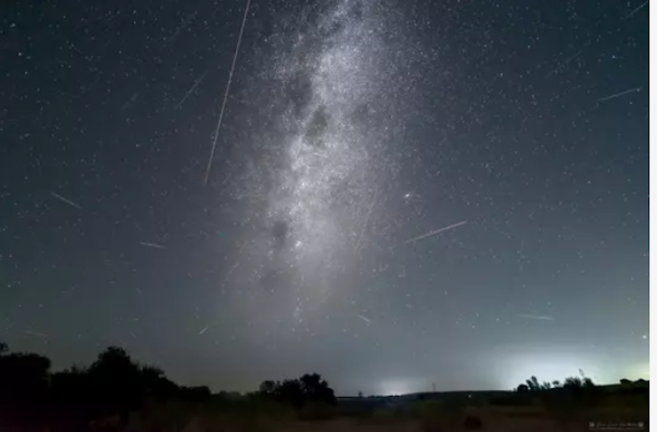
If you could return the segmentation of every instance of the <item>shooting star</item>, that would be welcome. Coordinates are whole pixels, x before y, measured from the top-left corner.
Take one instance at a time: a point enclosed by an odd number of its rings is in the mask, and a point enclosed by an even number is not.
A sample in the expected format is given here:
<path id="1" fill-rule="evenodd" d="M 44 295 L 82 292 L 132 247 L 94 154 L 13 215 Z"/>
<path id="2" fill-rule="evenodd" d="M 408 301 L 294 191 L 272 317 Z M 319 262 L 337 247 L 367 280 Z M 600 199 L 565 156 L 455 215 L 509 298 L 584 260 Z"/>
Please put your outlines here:
<path id="1" fill-rule="evenodd" d="M 373 200 L 369 208 L 364 222 L 359 236 L 356 244 L 354 250 L 355 254 L 358 251 L 361 241 L 363 235 L 368 225 L 371 213 L 376 202 L 377 191 L 375 191 Z"/>
<path id="2" fill-rule="evenodd" d="M 179 103 L 178 102 L 177 108 L 181 108 L 181 107 L 189 96 L 196 89 L 207 73 L 207 70 L 206 72 L 202 74 L 200 78 L 198 78 Z"/>
<path id="3" fill-rule="evenodd" d="M 251 0 L 247 0 L 243 18 L 233 58 L 231 67 L 223 100 L 217 125 L 214 136 L 214 139 L 204 181 L 204 185 L 207 185 L 210 174 L 216 148 L 218 136 L 222 123 L 226 105 L 230 87 L 242 38 L 247 18 Z"/>
<path id="4" fill-rule="evenodd" d="M 598 102 L 602 102 L 617 98 L 628 94 L 636 92 L 640 92 L 643 88 L 638 87 L 614 94 L 599 99 Z"/>
<path id="5" fill-rule="evenodd" d="M 190 14 L 176 30 L 172 36 L 167 40 L 165 42 L 163 46 L 161 47 L 163 48 L 165 47 L 177 37 L 183 29 L 187 27 L 196 16 L 198 12 L 199 11 L 195 11 L 191 14 Z"/>
<path id="6" fill-rule="evenodd" d="M 546 75 L 545 78 L 546 79 L 553 75 L 554 75 L 565 69 L 568 64 L 580 56 L 583 50 L 583 48 L 576 53 L 567 59 L 562 63 L 558 64 L 558 66 Z"/>
<path id="7" fill-rule="evenodd" d="M 52 196 L 68 204 L 80 210 L 83 208 L 74 202 L 56 193 L 51 191 L 50 193 L 51 195 Z"/>
<path id="8" fill-rule="evenodd" d="M 147 247 L 162 249 L 165 249 L 165 246 L 159 244 L 148 242 L 140 242 L 140 245 Z"/>
<path id="9" fill-rule="evenodd" d="M 362 315 L 358 314 L 360 315 L 357 315 L 360 319 L 364 321 L 369 325 L 373 324 L 372 323 L 372 321 L 366 317 Z"/>
<path id="10" fill-rule="evenodd" d="M 519 317 L 535 320 L 549 321 L 553 321 L 556 320 L 552 317 L 548 316 L 544 316 L 527 314 L 518 314 Z"/>
<path id="11" fill-rule="evenodd" d="M 646 6 L 649 2 L 648 0 L 636 8 L 623 18 L 623 20 L 629 19 L 630 18 Z"/>
<path id="12" fill-rule="evenodd" d="M 47 338 L 50 336 L 47 334 L 30 330 L 26 330 L 25 329 L 24 334 L 37 337 L 43 338 Z"/>
<path id="13" fill-rule="evenodd" d="M 436 235 L 442 232 L 450 230 L 463 225 L 467 223 L 467 221 L 462 221 L 455 224 L 435 230 L 423 235 L 407 240 L 404 244 L 415 242 L 422 239 Z"/>
<path id="14" fill-rule="evenodd" d="M 122 111 L 128 108 L 136 99 L 138 95 L 138 93 L 134 93 L 128 101 L 121 107 L 121 111 Z"/>
<path id="15" fill-rule="evenodd" d="M 206 327 L 205 327 L 199 331 L 198 336 L 199 334 L 199 336 L 204 334 L 208 329 L 207 325 Z"/>

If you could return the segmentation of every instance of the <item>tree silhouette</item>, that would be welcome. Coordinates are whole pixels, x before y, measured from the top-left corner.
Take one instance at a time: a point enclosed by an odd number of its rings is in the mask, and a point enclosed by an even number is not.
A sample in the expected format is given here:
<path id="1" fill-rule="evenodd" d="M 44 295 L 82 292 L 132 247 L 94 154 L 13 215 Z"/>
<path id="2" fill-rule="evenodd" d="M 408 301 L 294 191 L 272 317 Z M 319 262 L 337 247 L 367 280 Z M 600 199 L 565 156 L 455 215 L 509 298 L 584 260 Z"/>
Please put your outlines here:
<path id="1" fill-rule="evenodd" d="M 0 357 L 0 417 L 4 417 L 9 423 L 22 422 L 41 422 L 47 410 L 49 394 L 49 370 L 52 362 L 46 357 L 31 353 L 13 353 L 5 354 L 8 350 L 7 345 L 3 343 L 2 348 L 3 353 Z M 11 430 L 12 426 L 0 424 L 0 429 L 7 428 Z"/>
<path id="2" fill-rule="evenodd" d="M 327 382 L 321 378 L 319 374 L 314 373 L 309 375 L 307 374 L 303 375 L 300 379 L 302 390 L 307 400 L 315 402 L 323 402 L 334 406 L 337 402 L 333 390 L 329 387 Z"/>
<path id="3" fill-rule="evenodd" d="M 51 389 L 53 396 L 53 401 L 61 408 L 73 407 L 82 403 L 89 398 L 91 392 L 91 388 L 86 369 L 75 367 L 52 374 L 51 379 Z"/>
<path id="4" fill-rule="evenodd" d="M 117 347 L 110 347 L 98 354 L 95 361 L 87 368 L 74 367 L 51 375 L 51 395 L 54 408 L 60 413 L 68 413 L 76 418 L 79 423 L 72 423 L 69 417 L 59 421 L 68 421 L 63 430 L 78 430 L 79 425 L 100 419 L 114 417 L 119 419 L 119 423 L 125 424 L 129 411 L 142 409 L 147 400 L 155 400 L 164 401 L 175 398 L 183 400 L 203 400 L 211 395 L 208 388 L 181 388 L 167 378 L 160 368 L 147 365 L 142 365 L 132 360 L 124 349 Z"/>
<path id="5" fill-rule="evenodd" d="M 278 385 L 276 382 L 269 380 L 261 383 L 259 387 L 259 392 L 265 395 L 269 395 L 271 396 L 275 395 Z"/>
<path id="6" fill-rule="evenodd" d="M 595 387 L 595 385 L 591 378 L 589 377 L 585 377 L 582 381 L 582 386 L 585 388 L 591 388 Z"/>
<path id="7" fill-rule="evenodd" d="M 567 389 L 581 389 L 583 386 L 583 380 L 579 377 L 569 377 L 564 380 L 564 382 L 563 387 Z"/>
<path id="8" fill-rule="evenodd" d="M 294 408 L 299 408 L 303 406 L 305 402 L 304 394 L 302 388 L 300 381 L 296 379 L 291 379 L 287 380 L 284 380 L 278 387 L 276 391 L 276 396 L 278 400 L 282 402 L 291 404 Z"/>
<path id="9" fill-rule="evenodd" d="M 540 390 L 540 385 L 536 376 L 532 376 L 530 379 L 526 380 L 526 384 L 529 390 L 532 391 L 536 391 Z"/>
<path id="10" fill-rule="evenodd" d="M 140 371 L 142 387 L 142 390 L 145 395 L 151 396 L 157 399 L 167 400 L 172 398 L 180 392 L 180 388 L 173 382 L 166 377 L 164 371 L 158 367 L 150 366 L 142 366 Z"/>
<path id="11" fill-rule="evenodd" d="M 86 375 L 91 386 L 91 392 L 89 396 L 94 406 L 95 415 L 102 415 L 106 416 L 118 414 L 125 420 L 130 410 L 137 409 L 144 394 L 140 368 L 121 347 L 110 347 L 98 354 L 97 358 L 89 368 Z"/>
<path id="12" fill-rule="evenodd" d="M 331 389 L 326 381 L 322 379 L 319 374 L 314 373 L 312 374 L 305 374 L 298 379 L 289 379 L 282 382 L 266 381 L 262 382 L 259 388 L 260 394 L 270 397 L 284 403 L 289 404 L 296 408 L 300 408 L 309 403 L 323 403 L 331 405 L 335 405 L 337 402 L 333 389 Z"/>
<path id="13" fill-rule="evenodd" d="M 195 387 L 180 387 L 179 396 L 186 401 L 193 402 L 204 402 L 208 400 L 211 396 L 211 392 L 207 386 L 199 386 Z"/>

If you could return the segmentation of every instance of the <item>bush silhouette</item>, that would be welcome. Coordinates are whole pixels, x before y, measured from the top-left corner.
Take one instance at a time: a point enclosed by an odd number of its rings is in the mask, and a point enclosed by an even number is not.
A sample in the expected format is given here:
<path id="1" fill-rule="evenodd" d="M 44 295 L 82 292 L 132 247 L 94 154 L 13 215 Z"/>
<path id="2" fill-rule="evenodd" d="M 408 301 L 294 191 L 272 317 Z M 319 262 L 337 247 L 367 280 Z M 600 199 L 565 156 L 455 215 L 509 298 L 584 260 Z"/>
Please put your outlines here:
<path id="1" fill-rule="evenodd" d="M 516 389 L 516 391 L 522 393 L 527 392 L 531 389 L 525 384 L 520 384 Z"/>

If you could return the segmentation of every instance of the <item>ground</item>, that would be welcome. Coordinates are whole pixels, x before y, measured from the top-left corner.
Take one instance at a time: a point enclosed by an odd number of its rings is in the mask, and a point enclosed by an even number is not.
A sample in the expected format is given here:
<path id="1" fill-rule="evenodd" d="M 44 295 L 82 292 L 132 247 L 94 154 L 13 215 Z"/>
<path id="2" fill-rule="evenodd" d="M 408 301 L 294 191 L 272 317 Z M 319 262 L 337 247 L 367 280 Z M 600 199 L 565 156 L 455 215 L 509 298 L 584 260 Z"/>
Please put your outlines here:
<path id="1" fill-rule="evenodd" d="M 474 430 L 514 432 L 557 432 L 603 430 L 648 430 L 648 398 L 633 394 L 620 396 L 615 394 L 598 399 L 596 406 L 583 406 L 581 401 L 574 402 L 564 399 L 549 402 L 528 398 L 526 406 L 492 404 L 488 402 L 475 399 L 478 406 L 459 405 L 453 402 L 430 400 L 383 404 L 379 402 L 376 409 L 366 410 L 362 404 L 359 411 L 342 408 L 317 407 L 299 412 L 281 408 L 277 411 L 260 407 L 255 412 L 241 409 L 219 409 L 215 407 L 191 414 L 184 410 L 177 410 L 171 407 L 161 408 L 146 415 L 133 414 L 127 427 L 122 428 L 120 432 L 165 431 L 198 432 L 347 432 L 443 432 L 465 430 Z M 162 425 L 168 425 L 168 429 L 161 429 Z M 474 427 L 476 423 L 480 423 L 480 428 Z"/>

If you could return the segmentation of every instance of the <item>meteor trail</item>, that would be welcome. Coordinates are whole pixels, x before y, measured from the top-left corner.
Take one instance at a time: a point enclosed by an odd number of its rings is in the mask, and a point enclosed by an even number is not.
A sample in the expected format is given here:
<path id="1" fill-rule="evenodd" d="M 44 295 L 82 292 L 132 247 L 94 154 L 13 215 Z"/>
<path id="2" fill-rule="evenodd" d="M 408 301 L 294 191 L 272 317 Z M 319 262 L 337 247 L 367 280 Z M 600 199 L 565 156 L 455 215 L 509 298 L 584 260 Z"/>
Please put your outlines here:
<path id="1" fill-rule="evenodd" d="M 357 315 L 359 318 L 369 324 L 372 324 L 372 321 L 371 320 L 367 318 L 362 315 L 358 314 L 360 315 Z"/>
<path id="2" fill-rule="evenodd" d="M 638 88 L 634 88 L 608 96 L 599 99 L 598 102 L 602 102 L 617 98 L 634 92 L 638 92 L 642 90 L 641 89 L 640 87 Z"/>
<path id="3" fill-rule="evenodd" d="M 54 197 L 76 208 L 82 210 L 82 207 L 77 204 L 74 202 L 58 194 L 51 191 L 50 194 Z"/>
<path id="4" fill-rule="evenodd" d="M 175 39 L 185 27 L 187 27 L 190 23 L 196 16 L 198 12 L 199 11 L 195 11 L 191 14 L 190 14 L 176 30 L 172 36 L 167 40 L 165 42 L 163 46 L 163 48 Z"/>
<path id="5" fill-rule="evenodd" d="M 565 69 L 566 66 L 575 59 L 580 56 L 583 50 L 583 48 L 562 63 L 558 64 L 558 66 L 546 75 L 545 78 L 546 79 L 555 74 L 556 74 Z"/>
<path id="6" fill-rule="evenodd" d="M 217 125 L 214 136 L 214 138 L 209 160 L 204 181 L 204 185 L 207 185 L 210 174 L 218 137 L 224 114 L 228 96 L 231 83 L 242 38 L 247 18 L 251 0 L 247 0 L 243 18 L 233 59 L 223 100 Z"/>
<path id="7" fill-rule="evenodd" d="M 25 329 L 24 334 L 37 337 L 43 338 L 47 338 L 48 336 L 48 334 L 43 333 L 35 331 L 30 330 L 26 330 Z"/>
<path id="8" fill-rule="evenodd" d="M 196 89 L 207 73 L 207 70 L 206 72 L 202 74 L 200 78 L 198 78 L 179 103 L 178 102 L 177 108 L 179 108 L 183 105 L 185 101 L 189 96 Z"/>
<path id="9" fill-rule="evenodd" d="M 370 216 L 376 201 L 377 192 L 374 192 L 374 197 L 366 215 L 365 221 L 364 222 L 354 250 L 356 252 L 358 251 L 361 241 L 363 234 L 365 231 L 369 222 Z"/>
<path id="10" fill-rule="evenodd" d="M 445 231 L 450 230 L 467 223 L 467 221 L 462 221 L 455 224 L 435 230 L 420 236 L 410 239 L 405 242 L 405 244 L 411 243 L 425 238 L 433 236 Z"/>
<path id="11" fill-rule="evenodd" d="M 623 20 L 629 19 L 630 18 L 644 7 L 649 3 L 649 1 L 645 1 L 645 2 L 636 8 L 623 18 Z"/>
<path id="12" fill-rule="evenodd" d="M 121 107 L 121 111 L 125 110 L 126 109 L 137 99 L 138 93 L 134 93 L 128 101 Z"/>
<path id="13" fill-rule="evenodd" d="M 148 242 L 140 242 L 140 245 L 147 247 L 149 247 L 161 249 L 165 249 L 165 246 L 154 243 Z"/>
<path id="14" fill-rule="evenodd" d="M 524 318 L 536 320 L 550 321 L 554 321 L 554 318 L 549 316 L 544 316 L 525 314 L 520 314 L 517 316 Z"/>

